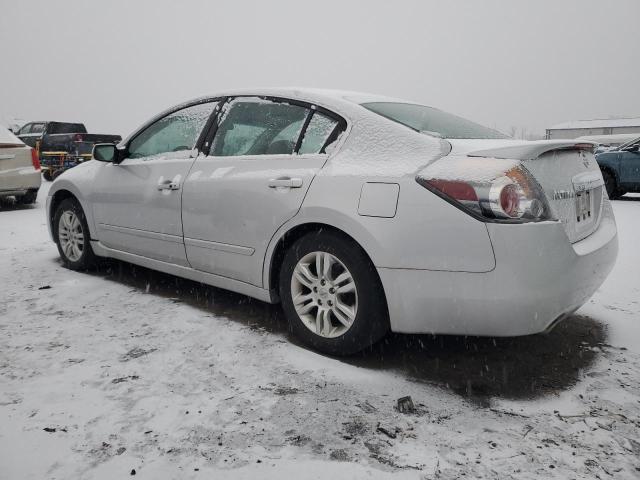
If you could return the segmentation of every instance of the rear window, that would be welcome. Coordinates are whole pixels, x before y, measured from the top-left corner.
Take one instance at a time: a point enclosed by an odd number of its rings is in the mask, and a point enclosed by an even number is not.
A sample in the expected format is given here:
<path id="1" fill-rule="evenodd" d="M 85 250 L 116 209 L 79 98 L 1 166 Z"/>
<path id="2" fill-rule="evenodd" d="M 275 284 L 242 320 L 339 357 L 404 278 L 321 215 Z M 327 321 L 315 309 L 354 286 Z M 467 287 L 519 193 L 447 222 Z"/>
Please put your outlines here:
<path id="1" fill-rule="evenodd" d="M 360 104 L 366 109 L 420 132 L 435 134 L 444 138 L 459 139 L 503 139 L 509 137 L 499 132 L 446 112 L 434 108 L 421 105 L 390 102 L 372 102 Z"/>
<path id="2" fill-rule="evenodd" d="M 57 134 L 80 133 L 86 133 L 86 129 L 83 124 L 77 123 L 65 123 L 51 122 L 48 127 L 48 134 Z"/>

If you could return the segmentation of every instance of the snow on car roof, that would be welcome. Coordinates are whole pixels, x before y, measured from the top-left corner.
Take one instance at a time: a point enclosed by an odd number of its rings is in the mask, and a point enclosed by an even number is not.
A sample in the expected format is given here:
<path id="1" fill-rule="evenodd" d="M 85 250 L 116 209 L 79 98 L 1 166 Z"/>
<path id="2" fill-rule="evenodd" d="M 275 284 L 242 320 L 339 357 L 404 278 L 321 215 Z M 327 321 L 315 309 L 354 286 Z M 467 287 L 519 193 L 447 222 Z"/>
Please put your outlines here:
<path id="1" fill-rule="evenodd" d="M 4 126 L 0 125 L 0 144 L 22 145 L 24 143 Z"/>
<path id="2" fill-rule="evenodd" d="M 265 88 L 246 88 L 221 92 L 205 97 L 208 98 L 222 96 L 248 95 L 261 96 L 271 96 L 302 100 L 318 103 L 327 102 L 331 104 L 358 104 L 370 102 L 386 102 L 409 103 L 415 103 L 408 100 L 381 95 L 362 92 L 345 90 L 313 88 L 306 87 L 269 87 Z"/>

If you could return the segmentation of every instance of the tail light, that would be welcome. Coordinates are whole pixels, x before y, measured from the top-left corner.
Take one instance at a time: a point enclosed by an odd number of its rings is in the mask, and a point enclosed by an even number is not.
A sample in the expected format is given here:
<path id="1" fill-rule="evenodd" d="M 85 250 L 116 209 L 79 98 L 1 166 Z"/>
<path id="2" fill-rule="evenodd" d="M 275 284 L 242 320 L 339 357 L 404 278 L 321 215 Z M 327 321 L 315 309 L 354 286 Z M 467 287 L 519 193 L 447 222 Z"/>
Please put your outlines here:
<path id="1" fill-rule="evenodd" d="M 31 157 L 33 166 L 35 170 L 40 170 L 41 168 L 38 153 L 35 149 L 31 148 Z"/>
<path id="2" fill-rule="evenodd" d="M 419 184 L 432 191 L 459 208 L 484 221 L 493 221 L 513 223 L 548 220 L 552 219 L 551 212 L 542 189 L 528 171 L 516 162 L 494 159 L 450 159 L 443 169 L 442 160 L 420 172 L 415 179 Z"/>
<path id="3" fill-rule="evenodd" d="M 74 142 L 82 142 L 83 140 L 83 135 L 81 134 L 75 134 L 74 138 Z"/>

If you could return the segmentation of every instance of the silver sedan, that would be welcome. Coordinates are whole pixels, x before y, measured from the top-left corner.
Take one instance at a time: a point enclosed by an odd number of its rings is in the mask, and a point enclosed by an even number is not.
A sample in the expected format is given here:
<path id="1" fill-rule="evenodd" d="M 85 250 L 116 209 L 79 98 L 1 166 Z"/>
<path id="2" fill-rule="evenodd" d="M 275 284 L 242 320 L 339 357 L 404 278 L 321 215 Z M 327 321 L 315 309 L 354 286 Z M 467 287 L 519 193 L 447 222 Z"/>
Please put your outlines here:
<path id="1" fill-rule="evenodd" d="M 48 224 L 65 266 L 74 269 L 87 269 L 97 257 L 111 257 L 230 290 L 282 306 L 293 331 L 310 347 L 332 354 L 350 354 L 366 348 L 389 332 L 508 336 L 543 332 L 582 305 L 605 280 L 617 256 L 617 230 L 591 143 L 580 141 L 513 141 L 498 132 L 437 109 L 400 100 L 352 92 L 299 89 L 267 89 L 219 94 L 179 105 L 155 117 L 119 145 L 96 145 L 94 159 L 66 172 L 54 182 L 47 200 Z"/>

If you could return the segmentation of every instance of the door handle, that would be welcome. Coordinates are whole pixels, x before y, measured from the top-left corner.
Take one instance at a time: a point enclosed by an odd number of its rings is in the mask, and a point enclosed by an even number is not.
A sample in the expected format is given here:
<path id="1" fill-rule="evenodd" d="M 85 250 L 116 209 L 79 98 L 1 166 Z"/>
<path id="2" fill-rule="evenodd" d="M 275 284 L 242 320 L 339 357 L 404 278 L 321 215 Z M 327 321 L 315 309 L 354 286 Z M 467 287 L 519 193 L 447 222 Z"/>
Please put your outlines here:
<path id="1" fill-rule="evenodd" d="M 268 184 L 269 188 L 276 188 L 280 187 L 289 188 L 299 188 L 303 186 L 303 180 L 300 178 L 281 177 L 276 179 L 271 179 Z"/>
<path id="2" fill-rule="evenodd" d="M 167 180 L 165 181 L 161 181 L 158 185 L 158 190 L 177 190 L 180 188 L 180 184 L 171 180 Z"/>

